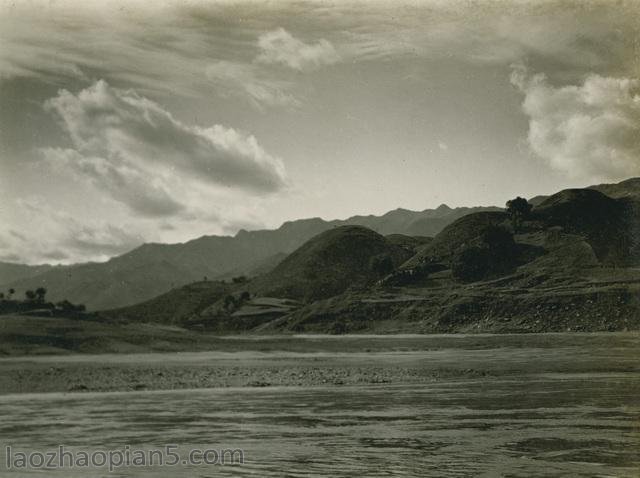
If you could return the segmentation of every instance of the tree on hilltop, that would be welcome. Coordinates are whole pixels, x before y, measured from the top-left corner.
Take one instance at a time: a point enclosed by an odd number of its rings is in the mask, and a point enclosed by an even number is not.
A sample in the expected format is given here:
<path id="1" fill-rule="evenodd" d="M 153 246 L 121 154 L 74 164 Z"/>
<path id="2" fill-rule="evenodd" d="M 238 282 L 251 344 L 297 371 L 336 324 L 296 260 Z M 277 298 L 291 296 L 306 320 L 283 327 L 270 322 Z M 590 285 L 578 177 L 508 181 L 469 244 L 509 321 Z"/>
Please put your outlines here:
<path id="1" fill-rule="evenodd" d="M 525 199 L 519 196 L 514 199 L 507 201 L 506 205 L 507 209 L 507 214 L 509 215 L 514 231 L 515 232 L 519 232 L 521 228 L 523 221 L 528 218 L 530 214 L 532 209 L 532 205 Z"/>

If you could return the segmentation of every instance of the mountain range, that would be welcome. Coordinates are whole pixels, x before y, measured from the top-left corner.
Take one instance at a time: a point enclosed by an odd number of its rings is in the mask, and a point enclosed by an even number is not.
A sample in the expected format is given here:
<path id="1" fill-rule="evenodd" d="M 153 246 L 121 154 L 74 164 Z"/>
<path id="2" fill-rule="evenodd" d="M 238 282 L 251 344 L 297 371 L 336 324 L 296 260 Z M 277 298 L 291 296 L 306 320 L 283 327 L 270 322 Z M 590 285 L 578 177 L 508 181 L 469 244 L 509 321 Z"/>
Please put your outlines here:
<path id="1" fill-rule="evenodd" d="M 432 238 L 395 234 L 384 236 L 364 226 L 338 225 L 309 239 L 271 270 L 251 280 L 228 283 L 205 281 L 182 287 L 135 306 L 99 313 L 108 320 L 169 324 L 216 333 L 260 332 L 265 333 L 299 332 L 324 333 L 371 332 L 375 333 L 517 332 L 623 330 L 640 328 L 640 180 L 634 180 L 612 185 L 566 190 L 542 198 L 515 223 L 513 210 L 476 211 L 458 218 Z"/>
<path id="2" fill-rule="evenodd" d="M 239 231 L 235 236 L 204 236 L 184 243 L 172 244 L 149 243 L 102 263 L 86 263 L 63 266 L 27 266 L 18 264 L 0 263 L 0 290 L 16 289 L 16 296 L 22 296 L 26 290 L 45 287 L 51 300 L 56 301 L 65 299 L 75 303 L 85 304 L 91 310 L 115 308 L 138 303 L 183 285 L 204 279 L 228 279 L 238 275 L 257 276 L 269 271 L 290 253 L 315 235 L 338 226 L 357 225 L 366 227 L 382 235 L 399 234 L 414 236 L 433 236 L 458 218 L 474 212 L 501 210 L 496 207 L 450 208 L 443 204 L 437 208 L 420 211 L 397 209 L 380 216 L 354 216 L 344 220 L 327 221 L 319 218 L 304 219 L 286 222 L 276 230 Z"/>
<path id="3" fill-rule="evenodd" d="M 71 303 L 55 304 L 37 297 L 0 300 L 0 354 L 88 352 L 94 353 L 139 350 L 193 350 L 206 346 L 218 334 L 345 333 L 501 333 L 640 330 L 640 178 L 617 183 L 562 191 L 534 200 L 535 206 L 520 199 L 518 209 L 478 208 L 462 211 L 445 208 L 421 213 L 399 210 L 378 218 L 369 216 L 340 221 L 304 220 L 287 223 L 277 230 L 241 232 L 234 237 L 205 237 L 179 245 L 148 244 L 103 264 L 88 264 L 65 267 L 5 267 L 5 274 L 20 274 L 19 283 L 42 284 L 43 277 L 51 281 L 66 279 L 88 298 L 117 305 L 108 309 L 89 313 Z M 448 214 L 451 221 L 434 236 L 395 233 L 413 230 L 415 223 L 429 224 L 426 215 L 441 221 Z M 223 277 L 249 271 L 252 277 L 236 276 L 231 281 L 200 277 L 215 270 Z M 172 273 L 192 282 L 181 286 L 168 283 Z M 150 297 L 132 305 L 118 305 L 146 295 Z M 350 223 L 367 222 L 367 226 Z"/>

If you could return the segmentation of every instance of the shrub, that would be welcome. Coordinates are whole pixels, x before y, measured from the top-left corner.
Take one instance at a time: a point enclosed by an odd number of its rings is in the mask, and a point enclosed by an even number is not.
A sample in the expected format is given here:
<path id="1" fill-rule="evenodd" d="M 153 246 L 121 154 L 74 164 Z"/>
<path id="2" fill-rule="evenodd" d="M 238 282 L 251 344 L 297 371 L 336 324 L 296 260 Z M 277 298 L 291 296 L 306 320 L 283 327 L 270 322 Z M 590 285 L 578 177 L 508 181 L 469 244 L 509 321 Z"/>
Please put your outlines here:
<path id="1" fill-rule="evenodd" d="M 57 308 L 66 313 L 79 313 L 83 312 L 87 309 L 84 304 L 74 304 L 69 301 L 65 299 L 55 304 Z"/>
<path id="2" fill-rule="evenodd" d="M 224 299 L 224 308 L 229 311 L 234 311 L 236 308 L 236 300 L 234 296 L 232 295 L 227 295 Z"/>

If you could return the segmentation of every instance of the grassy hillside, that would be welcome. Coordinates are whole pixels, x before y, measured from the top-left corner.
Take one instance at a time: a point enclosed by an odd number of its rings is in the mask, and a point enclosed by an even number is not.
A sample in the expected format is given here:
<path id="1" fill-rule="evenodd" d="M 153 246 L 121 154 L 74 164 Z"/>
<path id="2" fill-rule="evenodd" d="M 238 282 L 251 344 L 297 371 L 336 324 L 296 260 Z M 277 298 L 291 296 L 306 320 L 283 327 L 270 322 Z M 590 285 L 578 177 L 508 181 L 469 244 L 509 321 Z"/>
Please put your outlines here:
<path id="1" fill-rule="evenodd" d="M 242 331 L 289 312 L 298 307 L 298 303 L 281 299 L 296 299 L 311 301 L 339 294 L 350 288 L 365 286 L 379 279 L 414 253 L 415 247 L 429 241 L 429 238 L 415 238 L 395 234 L 388 239 L 368 229 L 358 226 L 341 226 L 322 233 L 311 239 L 279 263 L 273 270 L 250 282 L 199 282 L 176 288 L 155 298 L 133 306 L 100 312 L 100 317 L 130 321 L 182 325 L 192 328 L 200 327 L 219 331 Z"/>
<path id="2" fill-rule="evenodd" d="M 165 324 L 182 324 L 190 318 L 200 313 L 209 306 L 227 295 L 233 289 L 230 284 L 214 281 L 203 281 L 176 288 L 153 299 L 132 306 L 100 312 L 101 317 L 138 322 L 149 322 Z"/>
<path id="3" fill-rule="evenodd" d="M 428 244 L 415 255 L 411 257 L 403 267 L 408 268 L 414 267 L 427 259 L 436 261 L 449 260 L 460 248 L 470 244 L 479 237 L 488 226 L 497 226 L 508 222 L 508 218 L 505 212 L 478 212 L 462 217 L 446 227 Z"/>
<path id="4" fill-rule="evenodd" d="M 218 293 L 193 299 L 193 289 L 184 288 L 142 305 L 142 309 L 130 308 L 136 320 L 170 322 L 220 333 L 275 330 L 341 332 L 361 330 L 459 331 L 477 327 L 481 330 L 601 330 L 638 327 L 634 314 L 639 308 L 633 298 L 640 283 L 640 262 L 637 255 L 639 210 L 633 196 L 623 195 L 616 200 L 593 189 L 569 189 L 542 199 L 515 231 L 509 213 L 500 211 L 485 211 L 469 214 L 453 222 L 433 238 L 392 234 L 385 237 L 367 228 L 356 226 L 341 226 L 318 234 L 282 260 L 269 272 L 249 282 L 222 286 Z M 578 315 L 564 317 L 569 311 Z M 179 310 L 173 303 L 184 304 Z"/>
<path id="5" fill-rule="evenodd" d="M 14 287 L 20 296 L 28 289 L 46 287 L 52 300 L 56 301 L 66 299 L 76 303 L 83 303 L 91 310 L 115 308 L 138 303 L 175 288 L 204 278 L 213 279 L 229 278 L 238 275 L 261 275 L 273 268 L 288 254 L 319 233 L 340 225 L 364 225 L 383 234 L 406 233 L 413 235 L 433 235 L 446 225 L 460 216 L 479 209 L 497 209 L 493 208 L 461 208 L 453 209 L 443 206 L 434 210 L 414 211 L 399 209 L 380 216 L 356 216 L 344 220 L 326 221 L 316 218 L 286 222 L 277 230 L 241 231 L 235 236 L 206 236 L 179 244 L 146 244 L 104 263 L 81 264 L 42 271 L 33 270 L 26 275 L 0 276 L 0 289 Z"/>
<path id="6" fill-rule="evenodd" d="M 564 232 L 581 236 L 589 243 L 600 262 L 609 265 L 625 265 L 635 262 L 631 256 L 634 243 L 638 236 L 634 237 L 632 204 L 626 199 L 614 199 L 594 189 L 568 189 L 560 192 L 549 197 L 533 209 L 534 218 L 542 221 L 547 228 L 556 226 L 561 228 Z"/>
<path id="7" fill-rule="evenodd" d="M 202 238 L 179 246 L 149 245 L 101 265 L 91 264 L 81 266 L 97 277 L 88 283 L 74 276 L 74 267 L 64 272 L 88 293 L 113 302 L 133 301 L 137 295 L 158 294 L 168 287 L 169 292 L 145 303 L 101 314 L 104 318 L 180 325 L 223 333 L 262 330 L 320 330 L 329 331 L 378 330 L 381 321 L 404 330 L 442 331 L 479 330 L 560 330 L 564 327 L 585 330 L 636 328 L 639 306 L 634 299 L 640 279 L 640 197 L 634 193 L 640 182 L 633 180 L 614 185 L 604 185 L 583 189 L 569 189 L 544 198 L 517 224 L 506 211 L 479 211 L 458 218 L 432 238 L 395 233 L 384 236 L 364 226 L 328 225 L 319 218 L 288 223 L 274 231 L 241 232 L 234 238 Z M 208 267 L 221 267 L 233 263 L 227 274 L 234 275 L 250 269 L 258 276 L 252 280 L 225 284 L 212 281 L 198 281 Z M 386 214 L 377 226 L 412 228 L 411 211 L 399 210 Z M 312 236 L 289 254 L 273 251 L 281 247 L 292 247 L 306 234 Z M 444 206 L 421 216 L 435 218 L 452 213 Z M 182 287 L 175 282 L 176 277 L 194 277 L 196 283 Z M 60 271 L 49 271 L 40 276 L 54 280 Z M 354 218 L 358 222 L 375 222 L 370 215 Z M 563 314 L 579 314 L 565 320 Z M 56 288 L 44 283 L 51 293 Z"/>
<path id="8" fill-rule="evenodd" d="M 633 197 L 637 198 L 640 197 L 640 178 L 631 178 L 618 183 L 604 184 L 590 186 L 589 189 L 594 189 L 608 196 L 616 199 Z"/>
<path id="9" fill-rule="evenodd" d="M 340 226 L 318 235 L 296 250 L 277 266 L 273 271 L 257 279 L 251 288 L 262 295 L 291 298 L 310 301 L 338 294 L 351 287 L 363 286 L 385 275 L 384 267 L 395 268 L 412 253 L 402 247 L 394 245 L 382 236 L 366 228 L 357 226 Z"/>
<path id="10" fill-rule="evenodd" d="M 389 281 L 384 285 L 347 293 L 311 303 L 261 328 L 264 333 L 279 331 L 347 333 L 351 332 L 526 332 L 618 330 L 636 330 L 640 328 L 640 263 L 638 251 L 640 208 L 634 196 L 626 193 L 615 199 L 591 188 L 565 190 L 543 199 L 525 219 L 514 234 L 509 215 L 504 212 L 485 212 L 468 215 L 449 225 L 397 271 L 403 281 Z M 456 275 L 456 266 L 467 250 L 485 254 L 487 272 L 472 281 L 464 280 Z M 498 246 L 489 244 L 497 238 Z M 433 268 L 422 274 L 427 266 Z"/>
<path id="11" fill-rule="evenodd" d="M 284 258 L 278 252 L 263 261 L 264 273 L 255 278 L 225 282 L 201 281 L 179 287 L 137 305 L 85 316 L 81 329 L 89 337 L 76 344 L 72 328 L 68 340 L 64 332 L 55 328 L 27 334 L 26 344 L 78 350 L 109 350 L 141 343 L 136 337 L 124 344 L 112 337 L 101 341 L 93 335 L 91 323 L 98 327 L 134 327 L 149 324 L 147 337 L 154 337 L 151 329 L 184 347 L 184 337 L 213 334 L 314 332 L 333 333 L 366 332 L 392 333 L 397 332 L 520 332 L 640 330 L 639 203 L 627 183 L 621 190 L 609 186 L 608 190 L 625 191 L 614 199 L 593 188 L 565 190 L 545 198 L 516 224 L 507 211 L 481 211 L 458 218 L 433 238 L 400 234 L 382 235 L 363 226 L 337 226 L 317 234 Z M 119 267 L 100 285 L 108 290 L 109 281 L 128 279 Z M 173 327 L 192 330 L 174 337 L 156 328 Z M 304 224 L 307 232 L 322 224 L 312 219 Z M 148 267 L 144 271 L 151 279 L 157 271 Z M 144 253 L 156 258 L 151 245 Z M 288 224 L 282 227 L 291 230 L 301 225 Z M 206 250 L 206 241 L 200 243 L 201 253 Z M 265 231 L 268 236 L 279 232 Z"/>
<path id="12" fill-rule="evenodd" d="M 617 183 L 606 183 L 597 185 L 593 185 L 586 188 L 587 189 L 595 190 L 615 199 L 626 198 L 640 198 L 640 178 L 631 178 Z M 540 204 L 550 196 L 547 195 L 540 195 L 529 199 L 529 203 L 535 206 Z"/>

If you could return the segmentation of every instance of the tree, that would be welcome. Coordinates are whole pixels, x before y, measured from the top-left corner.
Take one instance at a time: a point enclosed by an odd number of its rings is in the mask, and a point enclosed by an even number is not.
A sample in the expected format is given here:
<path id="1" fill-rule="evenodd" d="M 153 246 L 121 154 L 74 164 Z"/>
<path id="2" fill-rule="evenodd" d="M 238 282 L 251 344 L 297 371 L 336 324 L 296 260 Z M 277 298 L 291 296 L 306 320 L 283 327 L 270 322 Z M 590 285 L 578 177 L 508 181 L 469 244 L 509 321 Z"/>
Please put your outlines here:
<path id="1" fill-rule="evenodd" d="M 75 313 L 80 313 L 85 312 L 86 308 L 84 304 L 74 304 L 65 299 L 56 303 L 56 307 L 63 312 L 70 313 L 68 312 Z"/>
<path id="2" fill-rule="evenodd" d="M 232 280 L 233 283 L 238 284 L 246 283 L 248 280 L 246 276 L 242 275 L 242 276 L 233 277 Z"/>
<path id="3" fill-rule="evenodd" d="M 47 291 L 47 289 L 43 287 L 39 287 L 35 290 L 36 300 L 41 303 L 45 302 L 45 298 Z"/>
<path id="4" fill-rule="evenodd" d="M 251 294 L 247 291 L 243 291 L 240 296 L 240 302 L 243 303 L 244 303 L 250 300 L 251 298 Z"/>
<path id="5" fill-rule="evenodd" d="M 55 305 L 64 312 L 66 312 L 74 310 L 74 305 L 69 301 L 65 299 L 64 300 L 57 302 Z"/>
<path id="6" fill-rule="evenodd" d="M 10 288 L 8 291 L 8 297 L 10 300 L 15 293 L 15 289 L 14 288 Z"/>
<path id="7" fill-rule="evenodd" d="M 521 228 L 523 221 L 529 217 L 532 207 L 527 200 L 519 196 L 514 199 L 507 201 L 506 205 L 507 209 L 507 214 L 509 215 L 514 231 L 515 232 L 519 232 Z"/>
<path id="8" fill-rule="evenodd" d="M 25 296 L 27 300 L 31 302 L 35 301 L 36 297 L 36 295 L 35 291 L 31 290 L 27 290 L 25 293 Z"/>

